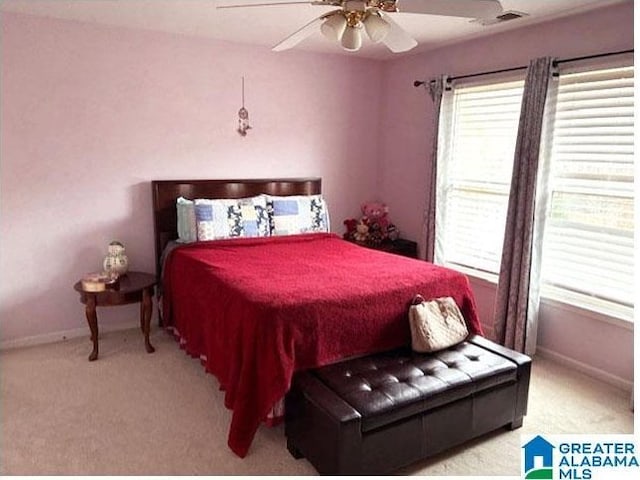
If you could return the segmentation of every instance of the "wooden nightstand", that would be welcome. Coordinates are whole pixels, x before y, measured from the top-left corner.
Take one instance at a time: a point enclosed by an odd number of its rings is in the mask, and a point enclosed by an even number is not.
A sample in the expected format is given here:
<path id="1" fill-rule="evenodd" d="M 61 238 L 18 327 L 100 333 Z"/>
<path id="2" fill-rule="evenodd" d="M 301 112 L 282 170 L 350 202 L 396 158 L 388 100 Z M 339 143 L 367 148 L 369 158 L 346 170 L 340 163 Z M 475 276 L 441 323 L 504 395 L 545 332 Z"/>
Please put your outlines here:
<path id="1" fill-rule="evenodd" d="M 154 275 L 141 272 L 129 272 L 119 278 L 119 287 L 98 292 L 91 292 L 83 290 L 81 280 L 74 285 L 75 290 L 80 293 L 80 302 L 86 305 L 86 316 L 91 333 L 91 339 L 93 343 L 93 350 L 89 357 L 89 362 L 98 359 L 98 329 L 96 307 L 101 306 L 115 306 L 140 302 L 140 326 L 145 338 L 145 347 L 148 354 L 156 351 L 149 341 L 150 327 L 153 305 L 152 301 L 156 279 Z"/>
<path id="2" fill-rule="evenodd" d="M 371 245 L 355 242 L 353 242 L 365 247 L 383 251 L 417 259 L 417 244 L 416 242 L 400 238 L 394 241 L 385 241 L 378 245 Z"/>

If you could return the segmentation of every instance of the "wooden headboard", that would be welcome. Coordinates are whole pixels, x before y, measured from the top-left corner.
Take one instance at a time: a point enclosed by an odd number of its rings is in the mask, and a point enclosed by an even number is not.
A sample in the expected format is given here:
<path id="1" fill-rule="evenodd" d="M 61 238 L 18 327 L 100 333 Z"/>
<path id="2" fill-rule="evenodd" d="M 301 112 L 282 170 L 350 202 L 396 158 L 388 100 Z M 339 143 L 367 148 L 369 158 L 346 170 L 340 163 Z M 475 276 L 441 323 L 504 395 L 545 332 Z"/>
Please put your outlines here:
<path id="1" fill-rule="evenodd" d="M 152 180 L 153 209 L 154 221 L 154 238 L 156 265 L 156 275 L 160 275 L 160 258 L 165 247 L 169 241 L 177 239 L 177 222 L 176 199 L 181 196 L 190 199 L 240 198 L 258 195 L 262 193 L 285 196 L 292 195 L 309 195 L 321 193 L 321 178 L 256 179 L 204 180 Z"/>

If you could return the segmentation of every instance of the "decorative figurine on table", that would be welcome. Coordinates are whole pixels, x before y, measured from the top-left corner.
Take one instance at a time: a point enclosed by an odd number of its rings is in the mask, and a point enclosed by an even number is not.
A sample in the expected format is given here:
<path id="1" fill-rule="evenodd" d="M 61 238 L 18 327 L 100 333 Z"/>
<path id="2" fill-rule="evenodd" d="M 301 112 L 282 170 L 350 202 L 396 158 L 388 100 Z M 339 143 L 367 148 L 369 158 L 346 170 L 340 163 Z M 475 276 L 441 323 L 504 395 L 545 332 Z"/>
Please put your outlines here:
<path id="1" fill-rule="evenodd" d="M 359 243 L 366 243 L 369 239 L 369 226 L 365 223 L 361 221 L 356 226 L 356 232 L 354 233 L 353 240 Z"/>
<path id="2" fill-rule="evenodd" d="M 399 232 L 397 228 L 394 224 L 390 223 L 387 227 L 387 238 L 392 242 L 398 239 L 399 237 Z"/>
<path id="3" fill-rule="evenodd" d="M 112 241 L 108 247 L 108 255 L 104 258 L 103 267 L 105 272 L 119 276 L 124 275 L 128 269 L 128 259 L 125 253 L 125 247 L 120 241 Z"/>
<path id="4" fill-rule="evenodd" d="M 346 228 L 346 232 L 342 235 L 345 240 L 349 240 L 353 241 L 356 230 L 359 221 L 354 218 L 350 218 L 345 220 L 344 219 L 343 225 L 344 224 Z"/>
<path id="5" fill-rule="evenodd" d="M 347 240 L 374 246 L 382 243 L 386 241 L 395 241 L 399 236 L 399 232 L 395 225 L 390 222 L 388 218 L 388 208 L 384 203 L 378 202 L 366 202 L 361 205 L 362 218 L 358 219 L 352 218 L 347 219 L 343 222 L 346 228 L 343 238 Z"/>

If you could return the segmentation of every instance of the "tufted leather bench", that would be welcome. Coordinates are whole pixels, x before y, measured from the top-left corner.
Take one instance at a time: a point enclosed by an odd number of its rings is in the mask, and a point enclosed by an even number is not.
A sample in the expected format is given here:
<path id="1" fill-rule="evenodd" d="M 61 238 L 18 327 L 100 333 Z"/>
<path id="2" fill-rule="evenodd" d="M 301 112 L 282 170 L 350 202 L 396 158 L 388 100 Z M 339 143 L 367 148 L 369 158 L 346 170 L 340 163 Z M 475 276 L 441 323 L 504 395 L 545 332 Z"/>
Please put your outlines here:
<path id="1" fill-rule="evenodd" d="M 285 430 L 288 450 L 297 458 L 306 457 L 320 473 L 333 475 L 384 474 L 501 427 L 520 428 L 526 412 L 531 360 L 526 356 L 500 346 L 480 336 L 471 336 L 467 341 L 443 351 L 430 354 L 419 354 L 403 349 L 353 359 L 313 370 L 298 373 L 286 398 Z"/>

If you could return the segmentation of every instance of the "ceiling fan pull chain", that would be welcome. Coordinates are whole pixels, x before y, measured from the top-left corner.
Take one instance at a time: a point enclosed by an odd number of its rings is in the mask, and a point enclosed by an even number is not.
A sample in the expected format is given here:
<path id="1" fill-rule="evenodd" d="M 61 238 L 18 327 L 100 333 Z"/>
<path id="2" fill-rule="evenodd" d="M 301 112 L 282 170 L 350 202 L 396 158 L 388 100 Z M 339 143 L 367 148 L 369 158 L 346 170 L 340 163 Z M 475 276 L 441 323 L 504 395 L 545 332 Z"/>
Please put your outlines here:
<path id="1" fill-rule="evenodd" d="M 249 124 L 249 114 L 245 107 L 244 77 L 243 75 L 242 80 L 242 108 L 238 111 L 239 121 L 239 125 L 237 131 L 242 137 L 246 136 L 248 130 L 252 128 Z"/>

